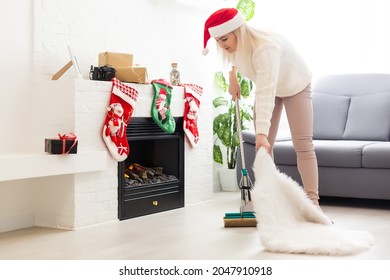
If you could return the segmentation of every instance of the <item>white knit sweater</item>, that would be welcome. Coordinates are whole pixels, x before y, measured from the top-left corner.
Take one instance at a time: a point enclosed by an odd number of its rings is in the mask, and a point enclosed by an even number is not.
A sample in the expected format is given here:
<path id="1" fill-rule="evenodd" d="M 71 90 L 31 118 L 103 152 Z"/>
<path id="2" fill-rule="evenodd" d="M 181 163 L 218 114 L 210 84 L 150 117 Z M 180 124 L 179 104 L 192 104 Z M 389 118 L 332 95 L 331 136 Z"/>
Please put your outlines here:
<path id="1" fill-rule="evenodd" d="M 251 61 L 236 63 L 239 72 L 250 79 L 255 82 L 255 120 L 256 134 L 264 134 L 268 136 L 274 104 L 275 96 L 280 97 L 284 97 L 291 96 L 300 92 L 311 82 L 311 72 L 302 58 L 287 39 L 276 33 L 265 33 L 264 38 L 262 38 L 261 43 L 253 48 L 252 57 Z"/>

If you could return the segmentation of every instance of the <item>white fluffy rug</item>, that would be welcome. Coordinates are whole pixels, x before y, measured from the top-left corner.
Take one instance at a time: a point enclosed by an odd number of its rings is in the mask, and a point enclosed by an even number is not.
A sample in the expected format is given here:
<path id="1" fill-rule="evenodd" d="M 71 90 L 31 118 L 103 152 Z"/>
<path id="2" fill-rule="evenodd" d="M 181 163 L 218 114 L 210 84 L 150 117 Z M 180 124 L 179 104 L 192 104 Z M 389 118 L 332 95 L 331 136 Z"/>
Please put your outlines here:
<path id="1" fill-rule="evenodd" d="M 331 223 L 328 217 L 315 207 L 307 196 L 302 187 L 295 181 L 277 169 L 271 157 L 264 149 L 260 149 L 257 154 L 254 165 L 254 169 L 256 181 L 253 191 L 251 192 L 254 209 L 258 223 L 257 227 L 259 231 L 262 244 L 267 251 L 283 253 L 302 253 L 319 255 L 346 255 L 355 254 L 363 251 L 369 249 L 373 242 L 373 238 L 368 232 L 352 230 L 341 229 Z"/>

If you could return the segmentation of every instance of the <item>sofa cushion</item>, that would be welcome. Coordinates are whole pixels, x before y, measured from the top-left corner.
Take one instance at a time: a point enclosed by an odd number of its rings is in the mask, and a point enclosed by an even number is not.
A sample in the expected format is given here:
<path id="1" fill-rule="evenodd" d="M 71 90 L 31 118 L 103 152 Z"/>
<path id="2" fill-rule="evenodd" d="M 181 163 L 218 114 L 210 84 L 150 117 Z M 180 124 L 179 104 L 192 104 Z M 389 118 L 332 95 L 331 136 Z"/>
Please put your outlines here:
<path id="1" fill-rule="evenodd" d="M 365 146 L 363 150 L 363 160 L 362 158 L 363 167 L 368 168 L 390 168 L 390 142 L 378 142 Z"/>
<path id="2" fill-rule="evenodd" d="M 339 167 L 358 168 L 362 167 L 362 155 L 364 147 L 372 143 L 371 141 L 355 141 L 351 140 L 347 141 L 341 140 L 337 141 L 323 140 L 315 140 L 314 143 L 317 156 L 318 164 L 319 166 L 334 167 Z"/>
<path id="3" fill-rule="evenodd" d="M 274 155 L 274 160 L 276 164 L 287 165 L 296 165 L 297 163 L 296 154 L 294 149 L 293 148 L 292 141 L 290 140 L 288 141 L 279 141 L 275 142 L 273 151 Z"/>
<path id="4" fill-rule="evenodd" d="M 318 166 L 323 167 L 339 167 L 358 168 L 362 167 L 362 158 L 363 148 L 375 142 L 367 141 L 345 141 L 341 140 L 337 141 L 331 140 L 314 140 L 315 151 L 317 156 Z M 281 141 L 275 143 L 274 152 L 275 163 L 279 165 L 295 165 L 297 164 L 295 152 L 291 141 Z"/>
<path id="5" fill-rule="evenodd" d="M 335 139 L 342 139 L 346 123 L 348 113 L 348 109 L 350 101 L 350 97 L 333 95 L 322 93 L 317 92 L 313 92 L 313 119 L 314 123 L 313 130 L 314 128 L 313 135 L 314 139 L 322 139 L 326 140 Z"/>
<path id="6" fill-rule="evenodd" d="M 383 92 L 379 93 L 361 96 L 356 96 L 351 98 L 351 101 L 343 139 L 354 140 L 366 140 L 385 141 L 389 141 L 390 133 L 390 92 Z"/>

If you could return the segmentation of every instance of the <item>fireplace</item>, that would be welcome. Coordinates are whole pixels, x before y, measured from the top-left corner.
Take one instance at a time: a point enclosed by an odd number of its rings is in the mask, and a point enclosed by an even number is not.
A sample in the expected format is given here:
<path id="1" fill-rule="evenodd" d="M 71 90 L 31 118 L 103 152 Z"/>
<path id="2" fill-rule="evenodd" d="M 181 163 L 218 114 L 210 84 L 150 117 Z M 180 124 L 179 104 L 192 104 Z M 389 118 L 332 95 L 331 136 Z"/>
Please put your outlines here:
<path id="1" fill-rule="evenodd" d="M 127 138 L 130 148 L 130 153 L 128 157 L 125 161 L 118 163 L 118 218 L 122 220 L 150 214 L 174 209 L 184 207 L 184 145 L 183 118 L 175 118 L 176 126 L 176 130 L 171 134 L 165 132 L 155 124 L 152 118 L 136 117 L 132 118 L 127 128 Z"/>

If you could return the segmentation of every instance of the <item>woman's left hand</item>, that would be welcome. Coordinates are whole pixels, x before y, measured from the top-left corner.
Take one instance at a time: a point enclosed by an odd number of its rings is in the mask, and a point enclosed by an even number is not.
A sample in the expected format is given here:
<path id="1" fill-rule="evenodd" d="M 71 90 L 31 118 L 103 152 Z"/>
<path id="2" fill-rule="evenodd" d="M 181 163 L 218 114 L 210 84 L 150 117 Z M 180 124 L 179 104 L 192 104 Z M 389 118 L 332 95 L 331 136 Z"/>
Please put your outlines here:
<path id="1" fill-rule="evenodd" d="M 257 134 L 256 137 L 256 153 L 262 146 L 269 154 L 271 150 L 271 146 L 266 135 L 262 134 Z"/>

